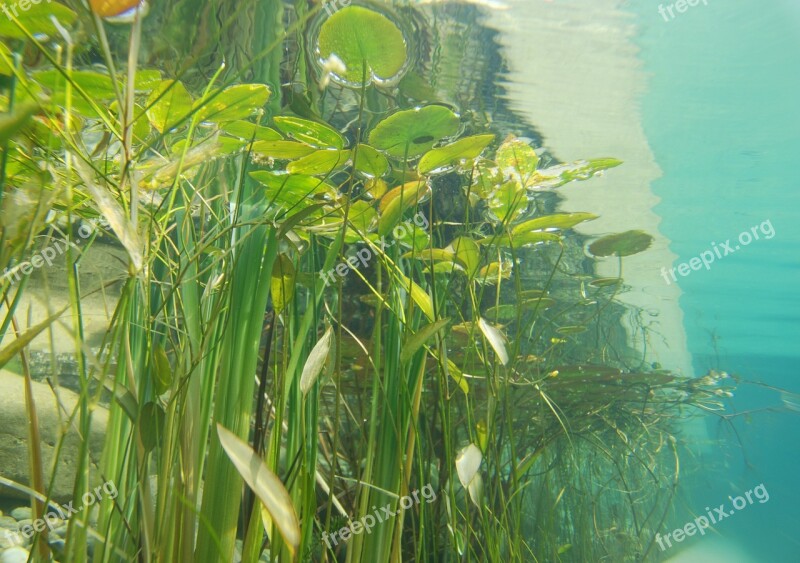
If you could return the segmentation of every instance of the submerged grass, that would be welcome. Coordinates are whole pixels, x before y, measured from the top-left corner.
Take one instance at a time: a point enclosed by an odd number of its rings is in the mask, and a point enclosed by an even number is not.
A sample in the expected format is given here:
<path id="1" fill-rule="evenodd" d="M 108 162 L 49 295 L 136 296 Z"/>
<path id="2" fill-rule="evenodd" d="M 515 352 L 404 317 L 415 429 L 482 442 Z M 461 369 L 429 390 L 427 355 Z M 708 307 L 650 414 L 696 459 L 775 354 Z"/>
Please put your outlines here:
<path id="1" fill-rule="evenodd" d="M 496 142 L 493 135 L 459 135 L 460 127 L 478 128 L 441 104 L 396 103 L 383 57 L 406 61 L 402 44 L 389 54 L 365 42 L 355 45 L 335 27 L 392 29 L 392 20 L 369 10 L 344 8 L 322 28 L 336 56 L 315 67 L 310 51 L 288 62 L 291 81 L 305 89 L 300 97 L 257 82 L 274 79 L 274 68 L 245 85 L 239 80 L 290 40 L 305 46 L 304 25 L 320 9 L 302 14 L 287 31 L 270 26 L 257 54 L 233 70 L 216 66 L 202 91 L 136 62 L 142 60 L 141 13 L 135 11 L 125 53 L 114 52 L 99 16 L 81 13 L 95 24 L 91 41 L 105 68 L 88 68 L 89 52 L 76 53 L 66 28 L 54 44 L 37 42 L 35 21 L 15 21 L 18 31 L 0 53 L 11 79 L 2 102 L 11 119 L 4 121 L 2 268 L 17 263 L 37 248 L 37 235 L 101 216 L 108 222 L 104 233 L 128 254 L 125 279 L 100 350 L 88 346 L 82 300 L 93 290 L 79 285 L 80 252 L 65 254 L 70 306 L 68 320 L 81 373 L 78 412 L 69 414 L 84 438 L 74 488 L 75 505 L 97 477 L 114 482 L 120 495 L 103 500 L 95 520 L 87 506 L 70 521 L 62 561 L 210 561 L 638 561 L 654 559 L 651 541 L 667 511 L 679 479 L 677 422 L 691 409 L 721 410 L 719 378 L 685 379 L 663 371 L 628 367 L 632 358 L 616 348 L 613 333 L 622 278 L 589 282 L 576 251 L 582 245 L 568 230 L 594 215 L 540 212 L 541 194 L 621 164 L 609 158 L 545 167 L 529 144 L 512 137 Z M 27 292 L 28 271 L 18 285 L 3 279 L 2 364 L 19 355 L 25 365 L 25 346 L 60 315 L 24 331 L 15 311 Z M 87 438 L 94 409 L 108 399 L 109 421 L 101 462 L 92 466 Z M 464 212 L 458 221 L 444 220 L 430 195 L 445 181 L 457 181 Z M 387 505 L 397 516 L 333 545 L 322 538 Z M 47 497 L 48 479 L 36 447 L 36 406 L 29 401 L 32 488 Z M 401 510 L 399 499 L 429 484 L 438 500 Z M 29 69 L 9 54 L 29 48 L 47 61 Z M 327 287 L 320 275 L 345 262 L 350 271 Z M 46 560 L 54 553 L 43 535 L 38 535 L 34 559 Z M 239 16 L 233 15 L 208 34 L 227 38 Z M 646 248 L 640 235 L 635 244 L 606 251 L 621 257 Z M 358 85 L 335 75 L 339 67 L 361 70 Z M 37 104 L 36 118 L 16 108 L 21 98 Z M 357 268 L 361 248 L 374 258 Z"/>

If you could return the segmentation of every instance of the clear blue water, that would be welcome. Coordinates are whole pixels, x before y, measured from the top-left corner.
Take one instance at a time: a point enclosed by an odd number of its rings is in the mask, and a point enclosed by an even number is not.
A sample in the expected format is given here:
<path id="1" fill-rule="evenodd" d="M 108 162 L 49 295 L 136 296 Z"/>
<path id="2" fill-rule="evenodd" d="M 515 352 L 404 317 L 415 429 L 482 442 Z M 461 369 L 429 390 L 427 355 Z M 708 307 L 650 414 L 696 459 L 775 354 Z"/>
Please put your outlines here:
<path id="1" fill-rule="evenodd" d="M 631 3 L 628 8 L 638 14 L 640 55 L 651 81 L 643 102 L 645 132 L 664 176 L 651 187 L 662 200 L 655 211 L 664 219 L 659 228 L 672 241 L 671 250 L 679 256 L 675 266 L 730 238 L 733 248 L 740 233 L 769 220 L 775 234 L 769 241 L 763 237 L 704 268 L 679 279 L 688 341 L 697 374 L 711 367 L 800 393 L 800 252 L 800 192 L 795 168 L 800 152 L 800 3 L 795 0 L 708 0 L 665 22 L 655 1 Z M 721 442 L 704 456 L 705 469 L 696 473 L 697 489 L 686 501 L 686 517 L 672 523 L 676 526 L 692 518 L 689 512 L 720 504 L 762 482 L 771 495 L 768 503 L 756 504 L 719 524 L 718 532 L 743 546 L 752 559 L 766 563 L 800 561 L 800 494 L 796 484 L 800 419 L 796 413 L 762 411 L 782 404 L 776 392 L 744 384 L 733 401 L 736 411 L 760 410 L 748 418 L 738 417 L 731 426 L 710 420 L 709 432 Z"/>

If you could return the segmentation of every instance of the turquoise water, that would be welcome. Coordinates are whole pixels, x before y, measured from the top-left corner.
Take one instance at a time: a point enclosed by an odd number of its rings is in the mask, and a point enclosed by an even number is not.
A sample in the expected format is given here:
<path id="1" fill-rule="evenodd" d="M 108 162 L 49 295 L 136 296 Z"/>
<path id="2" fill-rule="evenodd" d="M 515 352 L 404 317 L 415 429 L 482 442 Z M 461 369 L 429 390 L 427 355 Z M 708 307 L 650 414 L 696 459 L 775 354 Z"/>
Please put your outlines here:
<path id="1" fill-rule="evenodd" d="M 663 175 L 651 188 L 662 200 L 655 210 L 664 219 L 659 228 L 671 241 L 671 250 L 679 256 L 674 267 L 729 239 L 733 252 L 716 260 L 711 266 L 678 277 L 690 351 L 697 374 L 711 367 L 800 393 L 797 365 L 800 358 L 800 263 L 800 196 L 795 168 L 800 149 L 800 4 L 794 0 L 708 0 L 665 22 L 655 2 L 630 3 L 638 18 L 640 56 L 650 77 L 648 90 L 643 99 L 644 129 Z M 719 524 L 717 531 L 738 544 L 757 562 L 800 561 L 800 496 L 796 484 L 800 423 L 795 413 L 762 411 L 782 404 L 779 393 L 743 384 L 734 402 L 737 411 L 760 410 L 747 419 L 739 416 L 732 426 L 709 420 L 710 435 L 721 442 L 704 457 L 705 469 L 696 474 L 697 492 L 686 500 L 686 517 L 675 522 L 670 530 L 691 519 L 690 510 L 702 514 L 705 506 L 715 506 L 763 482 L 771 497 L 767 503 L 758 503 Z M 736 238 L 752 227 L 775 234 L 743 245 Z"/>

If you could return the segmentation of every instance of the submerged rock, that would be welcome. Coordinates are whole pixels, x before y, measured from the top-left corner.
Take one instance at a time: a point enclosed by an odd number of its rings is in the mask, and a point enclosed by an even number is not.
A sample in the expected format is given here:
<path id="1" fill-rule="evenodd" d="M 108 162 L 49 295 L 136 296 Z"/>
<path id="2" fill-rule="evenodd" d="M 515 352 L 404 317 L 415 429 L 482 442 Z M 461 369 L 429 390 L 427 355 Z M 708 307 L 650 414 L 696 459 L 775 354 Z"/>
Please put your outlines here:
<path id="1" fill-rule="evenodd" d="M 0 553 L 0 563 L 27 563 L 29 557 L 29 553 L 26 549 L 19 547 L 12 547 Z"/>
<path id="2" fill-rule="evenodd" d="M 49 475 L 57 467 L 57 475 L 50 493 L 51 498 L 58 502 L 65 502 L 71 499 L 78 461 L 80 440 L 74 427 L 67 427 L 66 421 L 78 402 L 78 395 L 66 389 L 57 388 L 58 402 L 49 384 L 33 382 L 33 396 L 38 416 L 42 459 L 46 482 L 50 482 Z M 24 377 L 0 369 L 0 470 L 0 476 L 30 487 L 28 448 L 28 418 L 24 398 Z M 98 407 L 93 410 L 89 443 L 90 455 L 94 463 L 100 457 L 109 413 L 105 409 Z M 15 489 L 0 485 L 0 496 L 29 499 L 27 495 Z M 59 438 L 66 433 L 58 458 L 54 459 Z M 92 487 L 101 484 L 97 472 L 93 471 Z"/>

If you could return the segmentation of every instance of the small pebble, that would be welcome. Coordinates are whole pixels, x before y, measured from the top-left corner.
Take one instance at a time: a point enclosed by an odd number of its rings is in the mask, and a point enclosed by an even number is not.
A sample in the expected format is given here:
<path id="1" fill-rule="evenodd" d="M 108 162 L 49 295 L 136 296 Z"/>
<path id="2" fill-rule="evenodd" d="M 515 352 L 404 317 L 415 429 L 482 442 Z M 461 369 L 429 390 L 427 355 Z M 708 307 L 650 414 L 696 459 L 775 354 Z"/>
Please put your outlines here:
<path id="1" fill-rule="evenodd" d="M 29 525 L 32 526 L 34 522 L 30 519 L 22 519 L 24 520 L 20 520 L 16 523 L 17 525 L 17 529 L 20 530 L 25 526 Z"/>
<path id="2" fill-rule="evenodd" d="M 13 518 L 9 516 L 0 516 L 0 528 L 11 529 L 16 530 L 17 526 L 17 521 Z"/>
<path id="3" fill-rule="evenodd" d="M 27 563 L 29 557 L 29 553 L 26 549 L 19 547 L 12 547 L 0 553 L 0 563 Z"/>
<path id="4" fill-rule="evenodd" d="M 18 521 L 32 518 L 32 509 L 29 507 L 18 507 L 11 511 L 10 515 Z"/>

